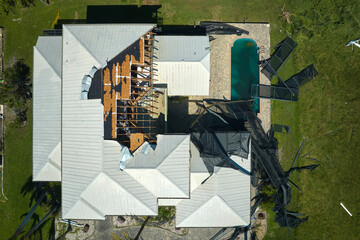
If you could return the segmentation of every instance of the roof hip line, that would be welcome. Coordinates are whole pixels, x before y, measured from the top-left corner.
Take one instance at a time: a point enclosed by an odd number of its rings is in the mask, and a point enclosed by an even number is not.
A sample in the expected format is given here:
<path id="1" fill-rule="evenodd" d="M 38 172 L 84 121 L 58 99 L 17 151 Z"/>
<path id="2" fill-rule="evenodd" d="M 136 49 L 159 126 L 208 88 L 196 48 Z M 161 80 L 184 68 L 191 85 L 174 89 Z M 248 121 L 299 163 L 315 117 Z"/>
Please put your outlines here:
<path id="1" fill-rule="evenodd" d="M 63 28 L 66 28 L 67 31 L 82 45 L 85 50 L 87 50 L 88 53 L 97 61 L 100 66 L 102 66 L 101 61 L 93 54 L 91 50 L 86 47 L 82 42 L 70 29 L 65 26 L 67 25 L 63 25 Z"/>

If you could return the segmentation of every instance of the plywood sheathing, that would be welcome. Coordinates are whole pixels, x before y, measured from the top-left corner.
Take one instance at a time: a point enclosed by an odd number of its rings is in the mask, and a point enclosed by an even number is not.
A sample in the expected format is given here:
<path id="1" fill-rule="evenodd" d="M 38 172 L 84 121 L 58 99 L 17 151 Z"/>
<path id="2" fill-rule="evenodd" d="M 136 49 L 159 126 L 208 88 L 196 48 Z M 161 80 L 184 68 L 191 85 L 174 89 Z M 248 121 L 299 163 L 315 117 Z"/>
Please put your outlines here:
<path id="1" fill-rule="evenodd" d="M 149 45 L 149 38 L 151 38 L 151 33 L 147 33 L 126 50 L 110 61 L 104 71 L 104 96 L 103 100 L 104 106 L 104 123 L 110 127 L 105 131 L 110 131 L 111 128 L 111 136 L 114 140 L 119 136 L 117 127 L 122 128 L 120 120 L 118 127 L 117 125 L 118 120 L 117 118 L 118 114 L 122 114 L 117 112 L 119 110 L 117 106 L 118 100 L 130 100 L 128 103 L 130 108 L 131 105 L 136 105 L 137 101 L 141 100 L 151 88 L 151 80 L 142 78 L 136 79 L 132 79 L 131 75 L 132 73 L 131 69 L 133 65 L 139 67 L 144 71 L 151 72 L 151 59 L 147 59 L 151 56 L 151 46 Z M 128 113 L 130 118 L 137 122 L 137 115 L 149 115 L 154 114 L 150 111 L 145 113 L 136 113 L 135 109 L 133 109 L 132 113 Z M 138 86 L 138 81 L 147 81 L 149 82 L 147 86 Z M 140 133 L 143 134 L 142 138 L 146 139 L 150 138 L 144 133 Z M 137 149 L 136 142 L 132 144 L 130 138 L 130 145 L 135 146 Z M 138 128 L 136 125 L 131 128 Z M 133 74 L 137 74 L 135 69 Z M 109 137 L 110 136 L 110 132 L 107 132 Z M 105 121 L 111 121 L 111 124 Z M 140 132 L 143 127 L 140 126 Z M 138 141 L 133 137 L 134 141 Z M 112 116 L 109 116 L 110 112 Z"/>
<path id="2" fill-rule="evenodd" d="M 111 114 L 111 136 L 116 139 L 116 117 L 117 119 L 116 112 L 116 97 L 115 90 L 111 87 L 115 86 L 110 76 L 110 70 L 106 67 L 104 70 L 104 95 L 103 99 L 104 109 L 104 122 L 106 122 L 108 118 L 108 115 Z"/>
<path id="3" fill-rule="evenodd" d="M 130 77 L 131 71 L 130 73 L 131 65 L 130 56 L 126 54 L 125 61 L 122 62 L 120 73 L 121 78 L 120 76 L 121 91 L 119 99 L 122 100 L 128 100 L 130 99 L 131 91 L 131 82 Z"/>
<path id="4" fill-rule="evenodd" d="M 137 64 L 143 64 L 144 62 L 144 38 L 142 37 L 139 42 L 140 55 L 140 59 L 138 60 L 132 55 L 131 57 L 132 63 Z"/>
<path id="5" fill-rule="evenodd" d="M 140 133 L 134 133 L 130 134 L 130 148 L 129 148 L 132 153 L 134 151 L 143 144 L 145 140 L 144 138 L 144 134 Z"/>
<path id="6" fill-rule="evenodd" d="M 105 68 L 104 71 L 104 87 L 103 85 L 104 93 L 103 101 L 104 107 L 104 121 L 106 121 L 106 119 L 108 116 L 108 115 L 112 109 L 112 104 L 111 97 L 112 99 L 111 92 L 112 90 L 111 85 L 110 74 L 110 70 L 107 68 Z"/>

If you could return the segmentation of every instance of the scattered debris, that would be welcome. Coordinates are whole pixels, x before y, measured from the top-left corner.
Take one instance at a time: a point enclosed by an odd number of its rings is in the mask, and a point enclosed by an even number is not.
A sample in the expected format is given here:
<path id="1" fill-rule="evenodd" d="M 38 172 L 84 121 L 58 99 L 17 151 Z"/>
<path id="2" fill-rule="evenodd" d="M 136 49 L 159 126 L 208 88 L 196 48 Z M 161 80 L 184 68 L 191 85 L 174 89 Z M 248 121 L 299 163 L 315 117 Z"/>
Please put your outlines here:
<path id="1" fill-rule="evenodd" d="M 201 21 L 199 25 L 201 27 L 205 28 L 208 35 L 211 34 L 221 35 L 228 34 L 235 34 L 239 36 L 240 36 L 243 34 L 249 35 L 249 32 L 243 29 L 236 27 L 233 26 L 229 24 L 220 22 L 212 21 Z"/>
<path id="2" fill-rule="evenodd" d="M 340 204 L 351 217 L 352 215 L 349 210 L 345 207 L 343 203 L 340 203 Z"/>
<path id="3" fill-rule="evenodd" d="M 295 228 L 302 222 L 306 221 L 308 217 L 301 217 L 302 214 L 287 210 L 286 207 L 291 201 L 291 185 L 301 191 L 290 179 L 290 176 L 293 171 L 300 171 L 306 169 L 313 170 L 320 165 L 311 165 L 299 167 L 295 167 L 295 163 L 299 157 L 304 141 L 304 139 L 298 151 L 290 169 L 286 171 L 282 168 L 277 155 L 278 144 L 274 136 L 274 129 L 272 128 L 266 133 L 263 128 L 260 121 L 253 110 L 247 102 L 233 101 L 224 101 L 208 100 L 203 112 L 193 123 L 191 129 L 192 134 L 191 139 L 204 155 L 204 149 L 206 149 L 206 157 L 202 159 L 211 174 L 211 166 L 224 166 L 234 168 L 245 173 L 239 166 L 234 165 L 228 157 L 229 146 L 224 145 L 222 138 L 214 129 L 222 129 L 223 133 L 232 134 L 236 132 L 244 134 L 250 133 L 252 158 L 254 162 L 254 168 L 250 175 L 252 179 L 260 179 L 264 183 L 271 184 L 276 190 L 274 211 L 276 215 L 275 220 L 281 226 L 285 226 Z M 256 209 L 260 202 L 265 200 L 259 195 L 251 209 Z M 246 149 L 235 149 L 241 153 L 247 153 Z M 242 233 L 249 229 L 241 229 Z M 243 141 L 248 139 L 243 135 Z M 237 142 L 241 145 L 241 141 L 235 140 Z M 207 149 L 211 146 L 215 147 L 211 149 Z"/>
<path id="4" fill-rule="evenodd" d="M 279 124 L 273 124 L 273 128 L 275 132 L 287 134 L 290 134 L 290 126 L 283 125 Z"/>
<path id="5" fill-rule="evenodd" d="M 285 8 L 285 3 L 284 3 L 281 9 L 282 13 L 281 16 L 283 16 L 288 23 L 291 23 L 290 16 L 292 15 L 291 13 L 284 10 Z"/>
<path id="6" fill-rule="evenodd" d="M 346 46 L 350 46 L 351 44 L 352 48 L 352 52 L 353 51 L 353 47 L 354 45 L 360 48 L 360 43 L 359 45 L 360 39 L 358 39 L 356 40 L 351 41 L 347 44 L 346 45 Z"/>
<path id="7" fill-rule="evenodd" d="M 329 132 L 323 135 L 323 136 L 327 136 L 331 134 L 335 133 L 342 130 L 344 128 L 339 128 L 339 129 Z"/>
<path id="8" fill-rule="evenodd" d="M 351 128 L 349 140 L 348 144 L 349 143 L 350 145 L 351 140 L 352 140 L 353 128 L 352 126 Z"/>
<path id="9" fill-rule="evenodd" d="M 84 229 L 83 227 L 83 232 L 87 233 L 88 232 L 90 227 L 89 224 L 85 224 Z"/>

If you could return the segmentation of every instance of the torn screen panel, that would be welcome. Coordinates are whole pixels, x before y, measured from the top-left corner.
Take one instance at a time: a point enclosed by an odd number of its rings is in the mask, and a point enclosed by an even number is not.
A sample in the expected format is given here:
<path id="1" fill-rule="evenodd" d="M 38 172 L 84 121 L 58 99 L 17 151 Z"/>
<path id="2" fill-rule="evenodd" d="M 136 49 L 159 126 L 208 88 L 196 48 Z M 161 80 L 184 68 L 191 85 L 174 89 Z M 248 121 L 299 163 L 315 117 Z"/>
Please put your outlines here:
<path id="1" fill-rule="evenodd" d="M 249 150 L 249 144 L 251 136 L 249 132 L 229 131 L 225 132 L 209 132 L 205 130 L 201 133 L 194 132 L 191 137 L 192 141 L 198 149 L 203 160 L 205 165 L 210 173 L 212 173 L 214 166 L 231 167 L 237 169 L 238 167 L 233 163 L 229 157 L 231 155 L 240 156 L 238 157 L 248 158 Z"/>

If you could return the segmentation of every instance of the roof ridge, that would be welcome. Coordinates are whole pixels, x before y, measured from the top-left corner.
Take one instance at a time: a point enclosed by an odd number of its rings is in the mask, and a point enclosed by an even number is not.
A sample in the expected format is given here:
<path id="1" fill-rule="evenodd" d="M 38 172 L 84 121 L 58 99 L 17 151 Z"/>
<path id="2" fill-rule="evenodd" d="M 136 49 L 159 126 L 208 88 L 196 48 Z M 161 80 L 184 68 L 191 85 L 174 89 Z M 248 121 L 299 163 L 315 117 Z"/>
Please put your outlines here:
<path id="1" fill-rule="evenodd" d="M 109 59 L 108 60 L 104 59 L 104 61 L 110 61 L 118 55 L 128 48 L 133 44 L 140 39 L 148 32 L 154 29 L 156 25 L 157 24 L 135 24 L 135 23 L 131 25 L 137 26 L 135 25 L 149 25 L 149 27 L 152 26 L 152 28 L 144 33 L 140 33 L 142 34 L 140 36 L 136 38 L 136 40 L 132 42 L 128 45 L 118 52 L 113 56 L 109 57 Z M 108 64 L 106 64 L 103 66 L 102 62 L 103 62 L 102 60 L 97 58 L 93 52 L 77 37 L 75 33 L 72 32 L 65 24 L 64 27 L 65 28 L 70 32 L 72 36 L 74 36 L 83 47 L 88 50 L 88 51 L 96 60 L 101 67 L 104 67 Z M 127 25 L 125 24 L 113 24 L 116 25 Z M 91 24 L 94 25 L 99 25 L 97 24 Z M 80 26 L 81 26 L 81 24 L 77 25 Z M 106 25 L 108 24 L 103 24 Z"/>
<path id="2" fill-rule="evenodd" d="M 178 224 L 177 224 L 178 226 L 182 224 L 183 222 L 187 220 L 196 213 L 207 204 L 211 201 L 215 199 L 219 200 L 221 202 L 230 209 L 232 213 L 236 215 L 240 220 L 246 223 L 242 217 L 231 207 L 229 205 L 225 200 L 218 195 L 213 195 L 206 200 L 207 201 L 202 202 L 202 204 L 193 211 Z"/>
<path id="3" fill-rule="evenodd" d="M 61 171 L 61 167 L 58 166 L 55 162 L 50 159 L 49 160 L 47 163 L 51 164 L 51 165 L 60 171 Z"/>
<path id="4" fill-rule="evenodd" d="M 209 59 L 210 57 L 210 50 L 208 53 L 204 55 L 204 57 L 198 62 L 201 63 L 202 66 L 206 71 L 207 72 L 210 74 L 210 72 L 206 67 L 203 62 L 203 60 L 209 56 Z M 210 63 L 210 59 L 209 60 Z"/>
<path id="5" fill-rule="evenodd" d="M 66 28 L 69 33 L 79 42 L 82 47 L 83 45 L 84 50 L 86 50 L 97 62 L 100 66 L 102 66 L 101 62 L 94 54 L 90 49 L 86 47 L 82 41 L 65 25 L 63 25 L 63 28 Z"/>
<path id="6" fill-rule="evenodd" d="M 86 205 L 92 209 L 101 216 L 105 216 L 103 217 L 107 216 L 103 213 L 97 208 L 90 203 L 80 195 L 80 199 L 76 202 L 74 206 L 79 202 L 83 202 Z"/>
<path id="7" fill-rule="evenodd" d="M 124 186 L 115 179 L 109 175 L 109 174 L 105 172 L 100 172 L 103 174 L 107 177 L 117 185 L 124 190 L 130 195 L 134 198 L 136 199 L 145 206 L 152 212 L 154 213 L 153 209 L 140 199 L 132 193 L 131 192 L 130 193 L 128 188 Z M 127 173 L 126 173 L 128 177 L 132 178 L 135 181 L 140 185 L 146 189 L 147 191 L 153 195 L 152 193 L 141 184 L 129 174 Z M 158 198 L 155 195 L 153 196 L 156 198 Z"/>
<path id="8" fill-rule="evenodd" d="M 52 164 L 55 167 L 61 171 L 61 139 L 59 142 L 53 149 L 48 156 L 48 162 Z M 56 148 L 60 147 L 60 165 L 59 165 L 51 158 L 49 157 L 58 149 Z"/>
<path id="9" fill-rule="evenodd" d="M 35 46 L 34 45 L 34 49 L 36 49 L 36 50 L 45 61 L 48 65 L 54 72 L 59 78 L 61 81 L 62 77 L 49 62 L 47 58 L 45 56 L 41 51 L 40 49 Z"/>
<path id="10" fill-rule="evenodd" d="M 35 179 L 45 170 L 43 169 L 49 166 L 47 165 L 50 165 L 56 169 L 60 171 L 60 176 L 61 174 L 61 170 L 59 169 L 53 164 L 48 161 L 47 161 L 35 177 L 36 178 L 32 178 Z M 46 172 L 49 170 L 45 171 Z M 59 180 L 54 180 L 57 181 Z M 52 181 L 54 181 L 53 179 Z"/>
<path id="11" fill-rule="evenodd" d="M 163 165 L 173 152 L 175 152 L 180 146 L 184 144 L 184 142 L 190 137 L 185 135 L 186 137 L 181 141 L 179 145 L 176 146 L 174 150 L 170 152 L 170 154 L 166 156 L 164 160 L 156 167 L 156 171 L 157 170 L 174 185 L 175 185 L 178 190 L 179 190 L 187 196 L 189 195 L 181 188 L 169 178 L 166 174 L 162 172 L 160 168 L 161 168 L 162 164 Z M 190 175 L 190 170 L 189 173 Z"/>
<path id="12" fill-rule="evenodd" d="M 162 165 L 169 157 L 179 146 L 183 144 L 183 142 L 190 136 L 185 134 L 184 135 L 180 134 L 178 135 L 182 136 L 186 136 L 185 137 L 177 146 L 176 145 L 174 149 L 171 150 L 173 151 L 171 151 L 162 159 L 165 159 L 156 166 L 153 168 L 157 168 L 156 169 Z"/>
<path id="13" fill-rule="evenodd" d="M 156 168 L 157 171 L 165 178 L 170 182 L 173 183 L 171 184 L 177 188 L 175 189 L 177 189 L 184 194 L 186 195 L 184 196 L 188 196 L 190 194 L 188 194 L 181 188 L 175 183 L 167 176 L 160 170 Z"/>
<path id="14" fill-rule="evenodd" d="M 144 37 L 144 35 L 149 31 L 146 32 L 139 37 L 133 42 L 131 43 L 122 50 L 116 55 L 114 56 L 110 59 L 108 60 L 110 61 L 118 55 L 128 48 L 133 44 L 140 39 Z M 150 30 L 154 29 L 154 25 L 153 28 Z M 132 56 L 131 57 L 132 59 Z"/>
<path id="15" fill-rule="evenodd" d="M 216 196 L 221 200 L 235 213 L 242 221 L 246 222 L 243 218 L 243 217 L 238 214 L 236 210 L 225 201 L 226 200 L 222 198 L 221 195 L 220 195 L 216 193 L 215 197 Z"/>
<path id="16" fill-rule="evenodd" d="M 183 222 L 193 215 L 197 210 L 208 202 L 215 197 L 217 196 L 215 195 L 210 196 L 207 200 L 206 200 L 199 205 L 199 206 L 195 208 L 195 210 L 189 213 L 189 215 L 184 218 L 180 223 L 180 224 L 176 224 L 176 225 L 180 225 Z M 185 199 L 180 202 L 181 203 L 182 201 L 186 201 L 191 200 L 191 196 L 190 199 Z"/>

